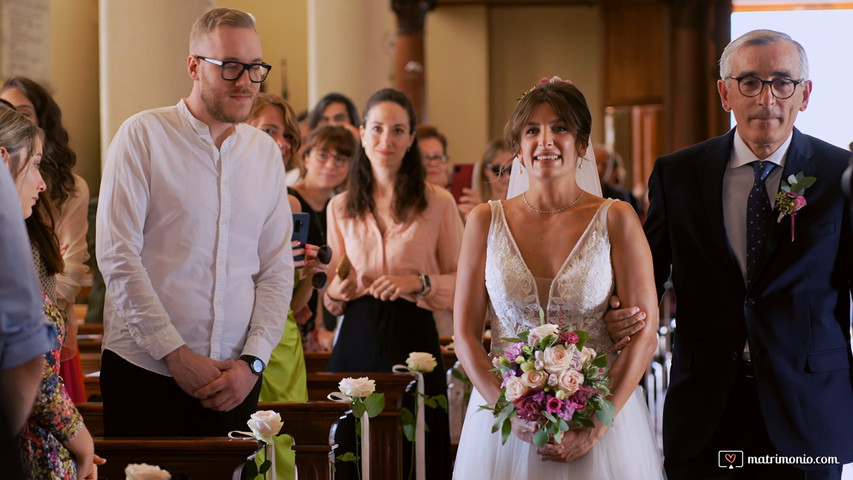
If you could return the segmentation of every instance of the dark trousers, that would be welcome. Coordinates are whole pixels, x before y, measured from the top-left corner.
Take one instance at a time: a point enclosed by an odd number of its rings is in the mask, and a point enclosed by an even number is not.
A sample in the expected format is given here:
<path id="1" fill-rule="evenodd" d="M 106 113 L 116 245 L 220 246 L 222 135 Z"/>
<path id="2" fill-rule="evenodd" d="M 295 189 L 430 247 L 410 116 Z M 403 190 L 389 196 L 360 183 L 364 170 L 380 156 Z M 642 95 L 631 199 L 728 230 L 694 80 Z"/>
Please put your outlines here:
<path id="1" fill-rule="evenodd" d="M 133 365 L 108 349 L 102 353 L 100 379 L 103 402 L 104 436 L 223 436 L 232 430 L 248 431 L 247 422 L 252 414 L 256 412 L 261 383 L 260 378 L 245 400 L 239 406 L 228 412 L 219 412 L 203 407 L 198 399 L 193 397 L 182 390 L 172 377 L 164 376 Z"/>
<path id="2" fill-rule="evenodd" d="M 840 480 L 842 472 L 842 465 L 829 465 L 822 469 L 805 471 L 789 464 L 748 464 L 746 456 L 757 457 L 774 456 L 779 454 L 770 439 L 760 408 L 757 389 L 751 365 L 745 362 L 739 374 L 732 394 L 727 405 L 721 422 L 708 445 L 695 457 L 685 460 L 674 461 L 668 458 L 664 461 L 668 480 L 732 480 L 736 479 L 773 480 Z"/>

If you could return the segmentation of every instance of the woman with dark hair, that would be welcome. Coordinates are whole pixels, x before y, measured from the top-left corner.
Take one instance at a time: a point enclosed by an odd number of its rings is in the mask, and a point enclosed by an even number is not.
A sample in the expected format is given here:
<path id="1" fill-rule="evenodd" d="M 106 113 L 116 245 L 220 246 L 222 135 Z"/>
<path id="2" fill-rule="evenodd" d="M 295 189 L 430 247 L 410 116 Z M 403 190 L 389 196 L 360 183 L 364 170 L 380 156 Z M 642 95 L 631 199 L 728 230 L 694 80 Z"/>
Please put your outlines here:
<path id="1" fill-rule="evenodd" d="M 0 93 L 0 97 L 12 103 L 21 114 L 44 131 L 44 152 L 41 169 L 47 188 L 47 193 L 58 214 L 55 226 L 55 232 L 62 250 L 65 270 L 56 277 L 57 306 L 66 311 L 69 319 L 69 333 L 62 351 L 62 363 L 61 374 L 75 403 L 85 401 L 82 372 L 76 340 L 77 324 L 76 312 L 73 307 L 81 287 L 82 278 L 88 269 L 85 263 L 88 258 L 87 244 L 89 189 L 84 179 L 71 171 L 76 163 L 76 155 L 69 145 L 69 136 L 62 123 L 61 109 L 45 88 L 27 77 L 12 77 L 5 82 Z"/>
<path id="2" fill-rule="evenodd" d="M 307 243 L 313 245 L 326 245 L 326 208 L 331 198 L 345 186 L 351 160 L 355 153 L 357 146 L 356 140 L 347 128 L 340 126 L 327 125 L 319 127 L 311 132 L 306 144 L 304 157 L 305 173 L 300 182 L 288 189 L 289 193 L 299 201 L 302 212 L 310 214 L 310 225 Z M 303 323 L 301 327 L 306 351 L 331 351 L 335 317 L 329 314 L 330 319 L 325 320 L 316 318 L 318 303 L 318 294 L 314 290 L 308 302 L 310 317 L 298 318 Z"/>
<path id="3" fill-rule="evenodd" d="M 65 312 L 56 306 L 56 275 L 62 272 L 64 263 L 53 227 L 52 209 L 49 196 L 40 194 L 47 188 L 39 170 L 43 164 L 42 143 L 43 133 L 19 113 L 8 109 L 0 109 L 0 155 L 11 174 L 17 188 L 32 247 L 32 251 L 44 299 L 43 310 L 45 315 L 57 329 L 57 345 L 45 354 L 42 379 L 32 411 L 18 437 L 22 466 L 29 479 L 97 479 L 97 465 L 104 462 L 94 454 L 93 440 L 65 387 L 59 375 L 60 345 L 67 332 L 68 322 Z"/>
<path id="4" fill-rule="evenodd" d="M 390 372 L 394 364 L 404 363 L 411 351 L 430 352 L 439 365 L 425 376 L 427 395 L 447 394 L 447 387 L 437 331 L 432 311 L 451 309 L 455 285 L 456 263 L 461 243 L 462 225 L 453 197 L 448 191 L 427 183 L 416 140 L 416 116 L 410 100 L 399 90 L 382 89 L 370 98 L 365 109 L 364 123 L 360 128 L 361 147 L 351 165 L 347 191 L 334 197 L 328 207 L 328 242 L 334 251 L 333 265 L 338 265 L 345 255 L 352 267 L 343 279 L 335 275 L 323 300 L 331 313 L 345 316 L 327 369 L 332 372 Z M 450 461 L 448 416 L 442 409 L 426 409 L 427 479 L 448 479 Z M 405 454 L 404 465 L 411 459 Z"/>
<path id="5" fill-rule="evenodd" d="M 648 322 L 617 355 L 602 318 L 614 290 L 627 297 L 651 318 L 657 318 L 657 304 L 650 250 L 637 216 L 629 204 L 599 197 L 577 183 L 588 169 L 595 173 L 595 164 L 583 156 L 590 142 L 591 115 L 585 97 L 575 86 L 556 77 L 538 84 L 521 98 L 505 127 L 505 139 L 510 150 L 519 156 L 530 186 L 519 196 L 476 206 L 468 220 L 460 260 L 454 313 L 456 353 L 476 390 L 472 392 L 457 453 L 454 476 L 459 478 L 579 480 L 662 479 L 660 457 L 639 383 L 657 347 L 656 323 Z M 541 325 L 542 320 L 560 329 L 575 328 L 591 334 L 587 346 L 608 355 L 610 400 L 616 413 L 612 428 L 593 420 L 594 427 L 572 426 L 557 443 L 554 439 L 540 447 L 533 446 L 533 435 L 537 428 L 530 410 L 543 411 L 533 393 L 545 383 L 519 376 L 522 392 L 514 392 L 513 404 L 519 407 L 511 418 L 512 430 L 504 445 L 500 432 L 492 433 L 494 414 L 480 406 L 497 404 L 503 386 L 493 367 L 493 358 L 507 349 L 518 335 Z M 488 354 L 482 345 L 484 319 L 491 321 L 492 345 Z M 559 370 L 549 370 L 555 381 L 563 381 Z"/>
<path id="6" fill-rule="evenodd" d="M 303 171 L 301 156 L 297 154 L 300 149 L 302 141 L 298 120 L 292 107 L 282 98 L 276 95 L 261 92 L 257 96 L 249 116 L 247 123 L 268 133 L 277 143 L 281 151 L 286 171 L 286 180 L 288 185 L 294 184 L 301 178 Z"/>
<path id="7" fill-rule="evenodd" d="M 311 113 L 308 120 L 309 130 L 312 131 L 319 126 L 330 125 L 350 125 L 354 127 L 359 127 L 359 121 L 358 112 L 353 101 L 341 93 L 330 93 L 321 98 Z"/>

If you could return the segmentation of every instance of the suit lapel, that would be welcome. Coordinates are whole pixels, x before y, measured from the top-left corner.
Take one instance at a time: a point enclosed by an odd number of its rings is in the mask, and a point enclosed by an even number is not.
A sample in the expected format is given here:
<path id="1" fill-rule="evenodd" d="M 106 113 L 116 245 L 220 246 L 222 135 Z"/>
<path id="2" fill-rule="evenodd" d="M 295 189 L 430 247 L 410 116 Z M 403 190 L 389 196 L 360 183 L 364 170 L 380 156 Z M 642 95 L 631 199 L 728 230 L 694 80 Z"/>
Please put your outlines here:
<path id="1" fill-rule="evenodd" d="M 739 285 L 744 285 L 744 280 L 726 233 L 723 212 L 723 204 L 722 195 L 724 174 L 728 165 L 735 131 L 733 128 L 731 131 L 706 149 L 705 154 L 696 171 L 697 175 L 697 180 L 704 204 L 704 217 L 710 229 L 715 248 L 722 254 L 721 258 L 727 259 L 724 263 L 724 268 L 730 277 L 732 284 Z"/>
<path id="2" fill-rule="evenodd" d="M 815 176 L 815 166 L 810 160 L 814 153 L 810 143 L 795 127 L 793 137 L 787 153 L 783 172 L 782 181 L 787 181 L 788 177 L 801 172 L 806 176 Z M 785 218 L 780 222 L 776 222 L 779 213 L 774 207 L 772 223 L 765 242 L 761 256 L 756 267 L 756 280 L 759 278 L 765 266 L 781 242 L 790 242 L 790 218 Z"/>

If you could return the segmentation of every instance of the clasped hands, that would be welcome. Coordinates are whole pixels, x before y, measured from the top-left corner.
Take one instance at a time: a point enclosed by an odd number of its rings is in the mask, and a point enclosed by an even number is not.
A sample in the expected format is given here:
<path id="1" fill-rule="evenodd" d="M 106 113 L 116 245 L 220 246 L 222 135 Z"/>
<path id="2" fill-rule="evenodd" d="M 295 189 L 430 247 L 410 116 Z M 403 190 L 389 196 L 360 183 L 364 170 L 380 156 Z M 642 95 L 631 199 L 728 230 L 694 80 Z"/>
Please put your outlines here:
<path id="1" fill-rule="evenodd" d="M 542 461 L 569 462 L 575 460 L 585 455 L 602 435 L 607 427 L 600 424 L 595 420 L 596 427 L 592 428 L 586 427 L 574 427 L 564 432 L 561 443 L 555 444 L 549 443 L 537 448 L 536 452 Z M 511 420 L 513 434 L 522 440 L 532 444 L 537 427 L 535 423 L 513 416 Z"/>
<path id="2" fill-rule="evenodd" d="M 164 357 L 169 369 L 180 388 L 190 395 L 199 399 L 204 407 L 223 412 L 232 410 L 243 402 L 256 383 L 258 377 L 250 371 L 248 364 L 244 361 L 231 359 L 224 361 L 219 361 L 193 352 L 185 344 Z"/>
<path id="3" fill-rule="evenodd" d="M 399 299 L 402 295 L 413 294 L 421 290 L 421 284 L 418 275 L 412 274 L 406 275 L 383 275 L 374 280 L 367 289 L 366 293 L 382 301 L 393 301 Z M 357 296 L 354 270 L 350 272 L 346 279 L 341 280 L 338 276 L 331 282 L 328 293 L 333 299 L 348 301 L 353 300 Z"/>

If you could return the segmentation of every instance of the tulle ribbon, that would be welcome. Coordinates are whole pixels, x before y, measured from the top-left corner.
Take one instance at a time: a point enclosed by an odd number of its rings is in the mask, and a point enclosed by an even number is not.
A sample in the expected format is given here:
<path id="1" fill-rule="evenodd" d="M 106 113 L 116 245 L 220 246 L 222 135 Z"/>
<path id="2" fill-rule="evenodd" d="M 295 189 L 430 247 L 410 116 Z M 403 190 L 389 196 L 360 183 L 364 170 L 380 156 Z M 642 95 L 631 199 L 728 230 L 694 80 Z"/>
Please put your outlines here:
<path id="1" fill-rule="evenodd" d="M 265 442 L 265 453 L 266 459 L 270 459 L 271 464 L 269 471 L 269 478 L 276 479 L 276 469 L 275 460 L 274 443 L 259 439 L 252 432 L 236 431 L 237 430 L 228 432 L 228 437 L 232 439 L 245 439 L 249 438 L 255 440 L 259 440 Z"/>
<path id="2" fill-rule="evenodd" d="M 425 442 L 424 389 L 424 377 L 422 372 L 408 368 L 406 365 L 398 364 L 392 367 L 392 371 L 396 373 L 411 373 L 416 375 L 417 381 L 417 412 L 415 436 L 416 468 L 416 480 L 425 480 Z"/>
<path id="3" fill-rule="evenodd" d="M 370 473 L 370 440 L 369 417 L 366 409 L 361 418 L 361 433 L 362 440 L 360 456 L 361 456 L 362 473 L 361 480 L 369 480 L 370 476 L 369 471 Z M 348 396 L 338 391 L 327 394 L 327 399 L 335 402 L 348 403 L 352 404 L 352 399 Z"/>

